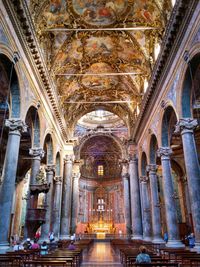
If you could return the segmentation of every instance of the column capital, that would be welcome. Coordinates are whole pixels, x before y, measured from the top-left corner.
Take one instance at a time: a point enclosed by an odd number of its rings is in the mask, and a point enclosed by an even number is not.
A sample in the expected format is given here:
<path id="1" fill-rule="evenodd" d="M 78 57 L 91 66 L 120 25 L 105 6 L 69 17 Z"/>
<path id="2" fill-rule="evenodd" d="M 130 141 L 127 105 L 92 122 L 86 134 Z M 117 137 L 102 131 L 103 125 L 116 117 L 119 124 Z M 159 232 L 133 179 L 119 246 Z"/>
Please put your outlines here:
<path id="1" fill-rule="evenodd" d="M 27 132 L 28 125 L 25 124 L 25 122 L 19 119 L 6 119 L 5 124 L 5 126 L 9 128 L 9 131 L 13 132 L 16 131 L 21 132 L 19 133 L 26 132 Z"/>
<path id="2" fill-rule="evenodd" d="M 147 183 L 149 179 L 147 176 L 140 176 L 140 182 L 143 183 Z"/>
<path id="3" fill-rule="evenodd" d="M 61 184 L 63 179 L 61 176 L 56 176 L 55 175 L 54 180 L 56 184 Z"/>
<path id="4" fill-rule="evenodd" d="M 163 159 L 170 159 L 170 157 L 172 154 L 173 153 L 171 148 L 169 147 L 161 147 L 157 150 L 157 154 L 159 158 L 160 157 Z"/>
<path id="5" fill-rule="evenodd" d="M 198 126 L 198 122 L 197 119 L 189 118 L 182 118 L 177 122 L 175 132 L 177 133 L 182 132 L 180 133 L 193 132 L 194 129 Z"/>
<path id="6" fill-rule="evenodd" d="M 34 148 L 30 148 L 29 151 L 29 156 L 30 154 L 33 158 L 41 160 L 44 156 L 45 154 L 44 150 L 41 148 L 36 147 Z"/>
<path id="7" fill-rule="evenodd" d="M 53 164 L 48 164 L 50 165 L 46 165 L 45 169 L 46 173 L 52 172 L 55 173 L 55 165 Z"/>
<path id="8" fill-rule="evenodd" d="M 156 164 L 150 164 L 146 166 L 146 171 L 153 174 L 156 174 L 158 168 Z"/>
<path id="9" fill-rule="evenodd" d="M 73 163 L 73 155 L 65 155 L 64 160 L 66 163 L 70 163 L 68 162 Z"/>
<path id="10" fill-rule="evenodd" d="M 73 173 L 72 176 L 73 180 L 78 179 L 80 178 L 81 174 L 80 172 L 76 173 Z"/>
<path id="11" fill-rule="evenodd" d="M 128 160 L 129 162 L 134 161 L 138 161 L 137 155 L 135 154 L 131 155 L 130 154 Z"/>

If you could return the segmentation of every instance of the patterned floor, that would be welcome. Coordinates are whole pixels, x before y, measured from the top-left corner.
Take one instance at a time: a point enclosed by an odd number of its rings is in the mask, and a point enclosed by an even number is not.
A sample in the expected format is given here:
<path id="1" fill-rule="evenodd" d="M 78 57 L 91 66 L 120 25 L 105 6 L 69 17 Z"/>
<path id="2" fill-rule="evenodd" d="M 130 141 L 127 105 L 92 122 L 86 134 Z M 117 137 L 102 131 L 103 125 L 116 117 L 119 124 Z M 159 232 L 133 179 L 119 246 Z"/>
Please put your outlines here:
<path id="1" fill-rule="evenodd" d="M 119 257 L 112 248 L 110 244 L 110 242 L 96 241 L 89 251 L 84 253 L 83 257 L 83 261 L 81 266 L 94 267 L 98 267 L 96 266 L 103 267 L 120 267 L 124 266 L 120 264 L 120 260 Z"/>

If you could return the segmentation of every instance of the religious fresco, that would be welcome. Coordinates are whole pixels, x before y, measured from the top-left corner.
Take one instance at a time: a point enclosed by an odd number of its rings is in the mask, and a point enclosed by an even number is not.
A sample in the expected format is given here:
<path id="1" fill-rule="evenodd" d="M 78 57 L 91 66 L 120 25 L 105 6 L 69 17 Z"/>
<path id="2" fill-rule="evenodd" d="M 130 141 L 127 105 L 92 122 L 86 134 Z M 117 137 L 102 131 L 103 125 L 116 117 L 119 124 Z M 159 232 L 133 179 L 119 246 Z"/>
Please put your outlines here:
<path id="1" fill-rule="evenodd" d="M 72 0 L 72 3 L 73 9 L 77 14 L 81 16 L 82 20 L 87 23 L 93 25 L 101 25 L 106 26 L 115 23 L 118 16 L 126 11 L 128 1 L 122 0 L 113 0 L 107 1 L 97 0 L 93 1 L 89 0 L 81 1 L 83 0 Z"/>
<path id="2" fill-rule="evenodd" d="M 79 118 L 83 115 L 99 107 L 95 102 L 102 102 L 105 109 L 118 115 L 123 119 L 125 124 L 129 124 L 133 129 L 137 114 L 136 109 L 140 104 L 144 89 L 144 82 L 149 76 L 155 63 L 154 54 L 154 45 L 162 41 L 163 31 L 171 9 L 171 0 L 154 1 L 142 0 L 52 0 L 41 1 L 37 0 L 30 0 L 30 10 L 36 30 L 36 34 L 55 85 L 62 111 L 65 116 L 68 129 L 72 133 Z M 107 104 L 106 101 L 118 101 L 119 99 L 123 103 L 111 104 Z M 122 73 L 122 75 L 109 75 L 111 73 Z M 105 73 L 106 75 L 98 75 Z M 128 29 L 123 31 L 123 28 Z"/>
<path id="3" fill-rule="evenodd" d="M 96 63 L 91 65 L 86 73 L 92 74 L 94 73 L 94 76 L 84 76 L 81 81 L 82 85 L 89 88 L 89 89 L 96 90 L 109 89 L 117 85 L 119 81 L 117 76 L 105 76 L 95 75 L 95 74 L 108 73 L 112 73 L 113 71 L 113 69 L 106 63 L 101 63 L 103 62 L 99 63 Z"/>
<path id="4" fill-rule="evenodd" d="M 81 175 L 88 178 L 101 179 L 101 178 L 110 179 L 115 178 L 120 178 L 121 168 L 119 165 L 119 159 L 121 155 L 121 151 L 116 143 L 113 139 L 106 136 L 95 136 L 86 141 L 82 149 L 81 150 L 81 159 L 85 160 L 84 161 L 84 165 L 81 168 Z M 103 176 L 99 176 L 98 173 L 98 168 L 99 164 L 103 166 L 104 170 Z"/>

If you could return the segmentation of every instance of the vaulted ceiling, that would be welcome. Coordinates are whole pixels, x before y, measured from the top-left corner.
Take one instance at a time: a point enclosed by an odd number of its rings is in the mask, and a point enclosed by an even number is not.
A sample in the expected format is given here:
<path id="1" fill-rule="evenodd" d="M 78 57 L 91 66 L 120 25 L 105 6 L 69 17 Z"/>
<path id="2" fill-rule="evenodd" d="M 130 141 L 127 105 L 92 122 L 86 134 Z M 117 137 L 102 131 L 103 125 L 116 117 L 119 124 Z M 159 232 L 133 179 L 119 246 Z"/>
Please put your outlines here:
<path id="1" fill-rule="evenodd" d="M 67 126 L 73 132 L 77 121 L 85 114 L 94 110 L 103 109 L 111 112 L 119 116 L 130 130 L 133 129 L 144 92 L 144 87 L 145 83 L 149 78 L 156 59 L 155 52 L 156 47 L 161 41 L 170 12 L 172 8 L 170 0 L 61 0 L 50 0 L 46 1 L 38 0 L 34 0 L 29 2 L 29 8 L 41 49 L 50 73 L 57 88 L 57 93 L 62 110 L 66 120 Z"/>

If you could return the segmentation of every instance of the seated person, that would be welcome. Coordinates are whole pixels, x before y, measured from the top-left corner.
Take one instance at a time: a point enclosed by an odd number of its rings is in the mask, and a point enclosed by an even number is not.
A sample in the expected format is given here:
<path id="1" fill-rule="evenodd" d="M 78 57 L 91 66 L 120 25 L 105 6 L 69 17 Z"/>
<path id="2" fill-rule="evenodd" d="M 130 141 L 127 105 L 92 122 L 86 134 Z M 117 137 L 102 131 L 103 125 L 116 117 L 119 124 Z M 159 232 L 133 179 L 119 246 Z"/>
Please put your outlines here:
<path id="1" fill-rule="evenodd" d="M 145 246 L 140 246 L 139 251 L 141 252 L 137 255 L 136 259 L 136 263 L 151 263 L 151 260 L 149 254 L 146 253 L 147 250 Z"/>
<path id="2" fill-rule="evenodd" d="M 48 247 L 46 242 L 44 241 L 41 246 L 40 249 L 41 249 L 40 254 L 41 255 L 47 255 L 48 253 Z"/>
<path id="3" fill-rule="evenodd" d="M 75 250 L 76 248 L 74 244 L 74 241 L 71 241 L 68 247 L 68 250 Z"/>
<path id="4" fill-rule="evenodd" d="M 35 238 L 33 245 L 32 243 L 31 249 L 40 249 L 40 248 L 39 244 L 38 244 L 36 239 Z"/>
<path id="5" fill-rule="evenodd" d="M 32 245 L 31 240 L 30 242 L 30 238 L 27 238 L 23 245 L 25 250 L 31 249 Z"/>
<path id="6" fill-rule="evenodd" d="M 14 245 L 13 250 L 13 251 L 17 251 L 25 249 L 24 248 L 20 243 L 19 241 Z"/>

